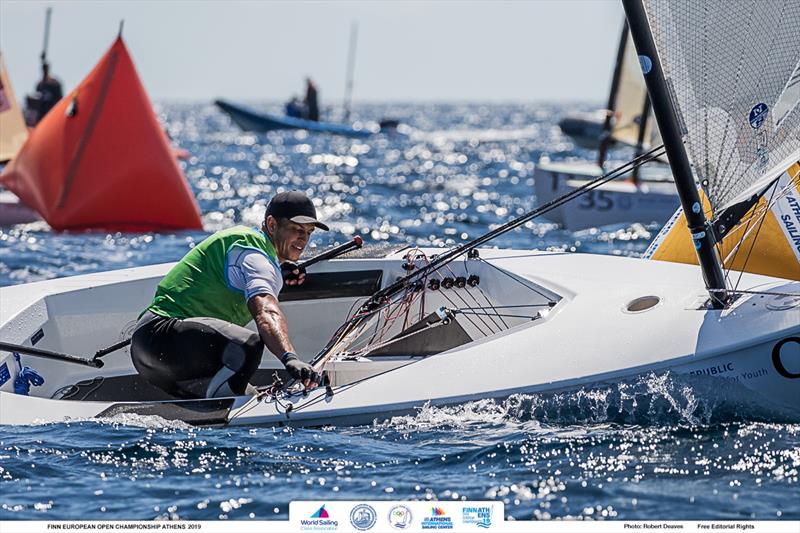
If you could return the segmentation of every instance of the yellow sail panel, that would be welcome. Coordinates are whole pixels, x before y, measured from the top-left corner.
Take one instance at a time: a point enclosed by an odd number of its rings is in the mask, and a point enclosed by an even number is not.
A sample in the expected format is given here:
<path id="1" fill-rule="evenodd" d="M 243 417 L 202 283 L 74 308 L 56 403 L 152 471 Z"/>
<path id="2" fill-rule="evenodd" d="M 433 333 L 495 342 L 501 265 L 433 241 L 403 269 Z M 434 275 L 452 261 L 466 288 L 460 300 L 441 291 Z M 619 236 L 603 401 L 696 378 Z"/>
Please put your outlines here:
<path id="1" fill-rule="evenodd" d="M 12 159 L 22 146 L 27 138 L 28 133 L 21 110 L 19 108 L 9 80 L 2 53 L 0 51 L 0 162 Z"/>
<path id="2" fill-rule="evenodd" d="M 631 145 L 636 145 L 639 135 L 639 125 L 641 121 L 641 115 L 644 108 L 646 88 L 633 41 L 629 32 L 628 34 L 620 73 L 619 84 L 614 106 L 616 118 L 612 133 L 612 137 L 618 141 Z M 645 135 L 645 143 L 650 139 Z M 648 126 L 655 122 L 651 119 Z"/>
<path id="3" fill-rule="evenodd" d="M 729 231 L 718 250 L 725 269 L 747 272 L 800 281 L 800 160 L 782 174 L 777 182 L 743 218 L 738 225 Z M 679 209 L 648 248 L 645 257 L 650 259 L 691 264 L 697 264 L 697 258 L 683 212 Z M 710 211 L 710 205 L 701 190 L 701 195 L 707 215 Z"/>

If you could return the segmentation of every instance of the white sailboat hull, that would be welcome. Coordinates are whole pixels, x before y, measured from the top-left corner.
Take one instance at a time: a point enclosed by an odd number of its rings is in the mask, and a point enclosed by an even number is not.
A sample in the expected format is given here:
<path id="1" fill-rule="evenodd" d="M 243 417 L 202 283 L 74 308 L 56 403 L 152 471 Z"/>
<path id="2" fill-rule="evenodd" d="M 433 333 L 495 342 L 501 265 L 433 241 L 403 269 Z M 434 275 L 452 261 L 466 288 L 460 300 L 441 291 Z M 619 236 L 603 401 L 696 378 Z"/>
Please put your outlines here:
<path id="1" fill-rule="evenodd" d="M 638 185 L 625 181 L 610 181 L 582 195 L 574 201 L 567 202 L 547 212 L 544 216 L 570 230 L 575 231 L 612 224 L 664 222 L 676 211 L 680 204 L 674 184 L 669 180 L 669 172 L 654 171 L 654 175 L 647 175 L 648 169 L 643 169 L 642 181 Z M 534 173 L 534 182 L 537 204 L 542 205 L 575 190 L 602 175 L 602 171 L 597 165 L 586 163 L 561 163 L 539 162 Z"/>
<path id="2" fill-rule="evenodd" d="M 0 424 L 26 424 L 112 416 L 123 413 L 152 414 L 204 425 L 361 424 L 422 408 L 425 404 L 446 405 L 477 399 L 504 398 L 517 393 L 542 393 L 588 387 L 650 372 L 691 375 L 700 396 L 706 390 L 730 392 L 732 403 L 770 405 L 783 415 L 800 414 L 800 300 L 779 296 L 743 295 L 726 311 L 703 309 L 706 293 L 696 266 L 597 255 L 536 253 L 505 250 L 481 250 L 482 260 L 467 260 L 452 266 L 480 274 L 482 288 L 495 306 L 538 300 L 519 284 L 537 287 L 557 304 L 534 320 L 517 320 L 507 329 L 424 358 L 378 357 L 334 361 L 326 369 L 333 376 L 334 395 L 328 398 L 324 389 L 292 396 L 180 402 L 120 396 L 99 401 L 58 400 L 60 390 L 80 382 L 89 399 L 92 389 L 135 374 L 126 349 L 108 356 L 102 369 L 25 356 L 21 360 L 41 373 L 46 383 L 26 396 L 13 393 L 16 364 L 11 355 L 0 351 L 0 373 L 5 363 L 12 377 L 0 386 Z M 147 304 L 155 286 L 169 264 L 0 288 L 0 340 L 29 344 L 32 337 L 41 337 L 36 347 L 87 355 L 128 335 L 139 311 Z M 333 298 L 283 302 L 296 347 L 307 358 L 326 343 L 357 298 Z M 400 273 L 401 253 L 386 258 L 337 260 L 320 265 L 310 273 L 382 270 L 386 281 Z M 800 293 L 800 283 L 744 273 L 740 286 L 749 290 Z M 635 299 L 655 295 L 657 304 L 637 313 L 627 309 Z M 280 368 L 276 359 L 267 355 L 262 362 L 263 371 Z M 435 293 L 425 294 L 433 306 L 437 305 Z"/>

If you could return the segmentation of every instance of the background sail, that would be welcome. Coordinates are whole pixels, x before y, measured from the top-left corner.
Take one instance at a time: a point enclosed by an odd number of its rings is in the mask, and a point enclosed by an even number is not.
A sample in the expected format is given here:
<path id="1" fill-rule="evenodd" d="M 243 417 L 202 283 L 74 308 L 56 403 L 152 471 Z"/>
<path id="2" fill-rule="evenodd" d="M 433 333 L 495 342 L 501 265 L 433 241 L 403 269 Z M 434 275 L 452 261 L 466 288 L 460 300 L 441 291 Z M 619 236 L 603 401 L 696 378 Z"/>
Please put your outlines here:
<path id="1" fill-rule="evenodd" d="M 739 224 L 728 232 L 719 249 L 721 257 L 728 268 L 787 279 L 800 280 L 800 160 L 789 167 L 742 219 Z M 645 254 L 645 258 L 691 264 L 697 264 L 697 258 L 683 212 L 679 209 L 658 235 Z M 709 204 L 704 197 L 707 210 Z"/>
<path id="2" fill-rule="evenodd" d="M 2 53 L 0 51 L 0 162 L 8 161 L 13 158 L 22 146 L 27 138 L 28 133 L 22 113 L 19 107 L 10 82 Z"/>
<path id="3" fill-rule="evenodd" d="M 647 91 L 636 53 L 635 47 L 629 32 L 628 33 L 620 73 L 619 83 L 614 105 L 616 120 L 611 134 L 614 139 L 623 143 L 633 146 L 637 144 L 642 114 Z M 647 122 L 647 131 L 644 138 L 647 144 L 650 139 L 650 131 L 657 128 L 652 116 Z"/>
<path id="4" fill-rule="evenodd" d="M 645 8 L 679 120 L 684 131 L 688 153 L 715 213 L 747 196 L 773 179 L 800 156 L 800 112 L 796 100 L 797 71 L 800 60 L 800 3 L 795 0 L 705 0 L 699 3 L 682 0 L 644 0 Z M 786 110 L 779 116 L 776 110 Z"/>

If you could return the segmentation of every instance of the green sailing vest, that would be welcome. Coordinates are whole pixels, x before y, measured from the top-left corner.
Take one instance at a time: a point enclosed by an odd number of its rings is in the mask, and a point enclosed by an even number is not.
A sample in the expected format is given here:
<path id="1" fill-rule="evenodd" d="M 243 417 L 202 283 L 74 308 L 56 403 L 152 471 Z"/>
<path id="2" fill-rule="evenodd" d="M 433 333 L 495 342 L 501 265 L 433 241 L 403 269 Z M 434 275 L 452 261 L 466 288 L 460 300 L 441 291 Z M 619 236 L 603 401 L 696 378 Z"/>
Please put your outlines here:
<path id="1" fill-rule="evenodd" d="M 172 318 L 209 317 L 218 318 L 242 326 L 250 322 L 252 317 L 247 307 L 243 292 L 230 286 L 227 277 L 227 256 L 232 247 L 239 247 L 253 249 L 264 253 L 279 269 L 276 251 L 272 243 L 261 231 L 243 226 L 237 226 L 216 233 L 204 240 L 183 257 L 168 273 L 158 285 L 155 296 L 150 306 L 146 309 L 158 315 Z"/>

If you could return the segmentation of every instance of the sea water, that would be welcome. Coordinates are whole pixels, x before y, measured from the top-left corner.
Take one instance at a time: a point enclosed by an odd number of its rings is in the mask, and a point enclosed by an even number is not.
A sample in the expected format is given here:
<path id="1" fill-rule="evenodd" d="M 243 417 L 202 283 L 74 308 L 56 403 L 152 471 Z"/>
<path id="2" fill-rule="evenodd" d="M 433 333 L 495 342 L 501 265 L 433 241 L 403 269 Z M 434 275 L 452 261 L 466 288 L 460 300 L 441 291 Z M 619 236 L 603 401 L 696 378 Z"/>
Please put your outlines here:
<path id="1" fill-rule="evenodd" d="M 425 407 L 413 414 L 365 426 L 312 429 L 270 428 L 198 428 L 157 418 L 126 415 L 100 422 L 92 421 L 0 428 L 0 519 L 286 519 L 291 500 L 503 500 L 508 519 L 799 519 L 800 425 L 767 409 L 747 408 L 696 381 L 666 373 L 641 376 L 612 385 L 562 394 L 515 396 L 504 401 L 481 401 L 448 408 Z M 591 105 L 503 104 L 419 104 L 363 105 L 355 109 L 358 120 L 397 118 L 410 127 L 402 133 L 358 140 L 299 132 L 242 133 L 210 104 L 160 103 L 158 111 L 175 144 L 191 152 L 183 168 L 200 205 L 206 231 L 168 234 L 51 233 L 41 222 L 0 231 L 0 286 L 176 260 L 212 231 L 238 223 L 258 225 L 269 197 L 280 190 L 301 189 L 320 202 L 318 209 L 333 231 L 315 234 L 311 247 L 325 247 L 361 235 L 370 243 L 446 246 L 462 243 L 534 207 L 533 165 L 544 154 L 554 160 L 591 159 L 592 153 L 575 147 L 555 126 L 566 111 L 591 109 Z M 657 223 L 623 225 L 571 233 L 539 218 L 495 241 L 496 246 L 639 256 L 660 228 Z M 279 111 L 279 105 L 256 104 L 266 110 Z M 621 150 L 614 155 L 620 160 L 631 155 Z"/>

